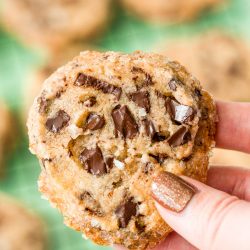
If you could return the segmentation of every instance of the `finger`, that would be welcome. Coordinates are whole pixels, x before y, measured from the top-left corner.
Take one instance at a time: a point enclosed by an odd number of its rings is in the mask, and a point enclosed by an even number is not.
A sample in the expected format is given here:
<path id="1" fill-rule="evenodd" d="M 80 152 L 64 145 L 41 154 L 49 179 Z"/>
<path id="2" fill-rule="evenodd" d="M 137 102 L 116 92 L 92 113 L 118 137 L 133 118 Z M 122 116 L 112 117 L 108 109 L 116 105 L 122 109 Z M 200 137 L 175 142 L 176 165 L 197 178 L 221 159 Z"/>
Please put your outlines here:
<path id="1" fill-rule="evenodd" d="M 163 241 L 156 247 L 151 250 L 155 250 L 189 250 L 193 250 L 197 249 L 188 242 L 182 237 L 176 233 L 174 232 L 173 232 Z"/>
<path id="2" fill-rule="evenodd" d="M 186 177 L 180 180 L 180 177 L 172 177 L 165 173 L 155 178 L 152 187 L 152 194 L 157 202 L 156 207 L 165 221 L 179 234 L 196 247 L 200 249 L 223 249 L 232 250 L 239 249 L 244 250 L 250 249 L 249 229 L 250 227 L 250 204 L 235 197 L 214 189 L 199 182 Z M 193 192 L 195 186 L 195 195 Z M 190 183 L 193 187 L 191 189 Z M 173 210 L 172 212 L 169 208 Z"/>
<path id="3" fill-rule="evenodd" d="M 207 184 L 212 187 L 228 193 L 229 194 L 234 195 L 241 199 L 248 201 L 250 201 L 250 169 L 239 168 L 227 167 L 211 167 L 208 172 L 208 177 Z"/>
<path id="4" fill-rule="evenodd" d="M 173 232 L 164 240 L 157 246 L 150 250 L 174 250 L 172 249 L 181 250 L 195 250 L 196 248 L 189 243 L 182 237 L 176 233 L 174 232 Z M 123 247 L 119 246 L 115 246 L 113 247 L 117 250 L 127 250 Z"/>
<path id="5" fill-rule="evenodd" d="M 218 126 L 217 124 L 216 142 L 218 147 L 235 150 L 241 151 L 243 152 L 250 153 L 250 103 L 243 103 L 225 102 L 217 101 L 217 108 L 219 119 Z"/>

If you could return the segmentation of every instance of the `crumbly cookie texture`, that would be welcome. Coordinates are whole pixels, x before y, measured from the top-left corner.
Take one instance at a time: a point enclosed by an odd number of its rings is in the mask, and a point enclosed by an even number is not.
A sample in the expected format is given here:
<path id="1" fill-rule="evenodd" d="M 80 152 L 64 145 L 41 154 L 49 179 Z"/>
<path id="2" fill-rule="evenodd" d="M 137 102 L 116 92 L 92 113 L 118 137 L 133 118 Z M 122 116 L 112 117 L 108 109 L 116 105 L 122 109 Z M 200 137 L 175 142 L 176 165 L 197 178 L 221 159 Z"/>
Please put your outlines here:
<path id="1" fill-rule="evenodd" d="M 73 41 L 90 38 L 97 33 L 101 32 L 106 24 L 110 17 L 110 0 L 79 0 L 75 1 L 61 0 L 56 0 L 52 1 L 48 0 L 24 0 L 20 1 L 12 0 L 3 0 L 2 17 L 2 21 L 8 30 L 16 34 L 25 42 L 33 46 L 38 44 L 53 49 L 57 49 Z"/>
<path id="2" fill-rule="evenodd" d="M 11 115 L 9 110 L 6 105 L 3 101 L 0 101 L 0 115 L 1 119 L 0 126 L 0 178 L 4 173 L 5 159 L 11 149 L 13 145 L 14 138 L 15 132 L 15 127 L 13 124 L 12 116 Z"/>
<path id="3" fill-rule="evenodd" d="M 72 43 L 65 47 L 65 48 L 58 50 L 54 53 L 53 53 L 47 58 L 47 62 L 34 72 L 32 74 L 29 79 L 29 83 L 24 90 L 23 95 L 23 120 L 25 125 L 27 120 L 29 110 L 33 103 L 35 98 L 39 93 L 42 87 L 43 82 L 57 69 L 66 63 L 70 60 L 76 55 L 78 55 L 81 51 L 85 50 L 90 47 L 89 45 L 80 43 Z"/>
<path id="4" fill-rule="evenodd" d="M 44 227 L 39 218 L 31 213 L 25 208 L 10 198 L 0 193 L 0 250 L 43 250 L 47 249 L 45 236 Z"/>
<path id="5" fill-rule="evenodd" d="M 221 0 L 202 0 L 204 1 L 196 0 L 180 0 L 176 1 L 158 0 L 121 0 L 123 4 L 127 9 L 144 18 L 148 20 L 159 22 L 165 21 L 172 22 L 176 22 L 187 21 L 195 18 L 201 14 L 201 13 L 207 9 L 211 9 L 225 1 Z"/>
<path id="6" fill-rule="evenodd" d="M 162 53 L 170 58 L 182 62 L 190 71 L 194 73 L 201 82 L 205 89 L 206 89 L 217 98 L 225 100 L 238 101 L 250 101 L 249 82 L 250 84 L 250 47 L 241 39 L 219 31 L 213 31 L 190 39 L 170 42 L 162 49 L 161 53 Z"/>
<path id="7" fill-rule="evenodd" d="M 153 247 L 171 231 L 170 227 L 163 221 L 155 208 L 150 189 L 153 175 L 162 170 L 168 171 L 178 175 L 183 174 L 202 181 L 206 180 L 209 152 L 214 143 L 215 123 L 216 115 L 214 103 L 209 94 L 201 88 L 199 81 L 187 72 L 179 63 L 170 61 L 164 56 L 139 52 L 128 54 L 111 52 L 101 53 L 87 50 L 63 67 L 59 69 L 45 81 L 41 92 L 35 101 L 29 115 L 28 124 L 31 151 L 40 159 L 42 172 L 39 181 L 39 189 L 64 216 L 67 225 L 81 232 L 98 244 L 104 245 L 119 244 L 131 249 L 144 249 Z"/>

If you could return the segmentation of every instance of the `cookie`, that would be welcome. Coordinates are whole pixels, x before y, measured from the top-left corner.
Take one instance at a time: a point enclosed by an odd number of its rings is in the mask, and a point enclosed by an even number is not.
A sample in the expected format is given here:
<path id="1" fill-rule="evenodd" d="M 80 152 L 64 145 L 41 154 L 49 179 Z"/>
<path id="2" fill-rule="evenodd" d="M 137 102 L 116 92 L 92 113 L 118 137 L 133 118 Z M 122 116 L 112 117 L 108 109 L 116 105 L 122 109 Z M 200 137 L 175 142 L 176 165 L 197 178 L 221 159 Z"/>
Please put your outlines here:
<path id="1" fill-rule="evenodd" d="M 215 105 L 209 94 L 201 88 L 198 80 L 187 72 L 179 63 L 170 61 L 164 56 L 139 52 L 128 54 L 109 52 L 103 53 L 92 51 L 85 51 L 65 66 L 60 68 L 45 81 L 40 94 L 36 99 L 29 114 L 28 125 L 31 152 L 37 155 L 40 161 L 42 170 L 39 181 L 39 189 L 64 216 L 67 225 L 83 233 L 97 244 L 105 245 L 120 244 L 129 249 L 146 249 L 154 246 L 171 231 L 170 227 L 163 221 L 156 209 L 150 194 L 152 176 L 162 170 L 171 172 L 178 175 L 183 174 L 202 181 L 206 180 L 209 152 L 214 143 L 215 123 Z"/>
<path id="2" fill-rule="evenodd" d="M 195 18 L 200 15 L 205 10 L 213 8 L 223 2 L 225 1 L 220 0 L 205 0 L 201 1 L 197 0 L 180 0 L 176 1 L 158 0 L 121 0 L 122 3 L 128 10 L 145 19 L 158 22 L 173 22 L 173 23 L 191 20 Z"/>
<path id="3" fill-rule="evenodd" d="M 13 123 L 12 117 L 10 112 L 6 105 L 3 101 L 0 101 L 0 115 L 1 119 L 0 126 L 0 178 L 4 173 L 4 169 L 6 157 L 10 152 L 13 146 L 15 130 Z"/>
<path id="4" fill-rule="evenodd" d="M 23 120 L 26 125 L 27 118 L 28 116 L 28 112 L 35 98 L 39 93 L 43 83 L 57 68 L 63 65 L 81 52 L 79 51 L 87 50 L 85 49 L 90 47 L 91 46 L 85 44 L 79 43 L 73 43 L 55 53 L 51 54 L 44 65 L 43 65 L 34 72 L 32 74 L 30 77 L 29 82 L 25 88 L 24 87 L 23 96 Z"/>
<path id="5" fill-rule="evenodd" d="M 222 149 L 216 149 L 218 148 L 214 149 L 211 159 L 211 163 L 212 165 L 221 166 L 240 167 L 250 167 L 250 155 L 241 152 L 228 150 Z"/>
<path id="6" fill-rule="evenodd" d="M 39 218 L 35 215 L 19 204 L 15 201 L 8 197 L 0 193 L 0 250 L 43 250 L 47 249 L 45 236 L 44 227 Z"/>
<path id="7" fill-rule="evenodd" d="M 70 42 L 82 39 L 87 39 L 102 31 L 110 16 L 110 0 L 80 0 L 76 1 L 60 0 L 51 1 L 47 0 L 24 0 L 20 1 L 12 0 L 3 0 L 2 16 L 3 22 L 7 29 L 11 32 L 18 35 L 23 41 L 33 46 L 38 44 L 49 48 L 56 49 Z"/>
<path id="8" fill-rule="evenodd" d="M 168 43 L 166 47 L 162 51 L 163 54 L 171 58 L 179 61 L 198 77 L 205 89 L 206 89 L 217 98 L 225 100 L 238 101 L 250 101 L 250 94 L 249 90 L 250 84 L 250 50 L 248 45 L 244 41 L 237 37 L 237 38 L 225 33 L 213 31 L 190 39 L 175 41 Z"/>

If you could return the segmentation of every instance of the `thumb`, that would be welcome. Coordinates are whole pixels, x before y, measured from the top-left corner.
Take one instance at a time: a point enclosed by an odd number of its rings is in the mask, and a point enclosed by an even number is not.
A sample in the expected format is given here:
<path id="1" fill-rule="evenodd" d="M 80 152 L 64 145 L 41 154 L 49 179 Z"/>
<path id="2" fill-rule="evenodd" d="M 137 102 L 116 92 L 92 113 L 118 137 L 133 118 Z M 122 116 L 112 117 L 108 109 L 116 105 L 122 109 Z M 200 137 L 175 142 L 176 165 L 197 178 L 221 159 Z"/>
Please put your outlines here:
<path id="1" fill-rule="evenodd" d="M 152 195 L 156 202 L 156 206 L 163 219 L 179 234 L 196 247 L 200 249 L 224 249 L 231 250 L 239 249 L 244 250 L 250 249 L 250 240 L 249 236 L 250 220 L 250 204 L 226 193 L 219 191 L 187 177 L 179 177 L 167 172 L 160 172 L 154 179 L 152 186 Z"/>

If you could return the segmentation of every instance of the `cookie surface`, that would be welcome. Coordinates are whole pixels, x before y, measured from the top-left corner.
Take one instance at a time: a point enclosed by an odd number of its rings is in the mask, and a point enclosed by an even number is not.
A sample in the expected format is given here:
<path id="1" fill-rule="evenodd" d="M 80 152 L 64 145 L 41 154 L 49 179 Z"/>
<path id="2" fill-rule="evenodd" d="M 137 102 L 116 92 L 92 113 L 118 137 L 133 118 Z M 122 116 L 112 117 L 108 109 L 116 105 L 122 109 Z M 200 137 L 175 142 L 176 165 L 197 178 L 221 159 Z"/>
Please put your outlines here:
<path id="1" fill-rule="evenodd" d="M 14 201 L 8 197 L 0 193 L 0 250 L 46 250 L 46 245 L 45 234 L 43 226 L 40 220 L 36 216 L 31 213 L 25 208 Z"/>
<path id="2" fill-rule="evenodd" d="M 0 178 L 4 173 L 5 159 L 11 149 L 13 145 L 13 137 L 15 133 L 15 129 L 14 128 L 11 114 L 7 107 L 3 101 L 0 101 L 0 115 L 1 119 L 0 126 Z"/>
<path id="3" fill-rule="evenodd" d="M 59 69 L 45 81 L 43 87 L 30 112 L 28 123 L 31 150 L 40 160 L 42 168 L 39 183 L 40 190 L 64 216 L 67 225 L 83 233 L 95 242 L 102 245 L 120 244 L 130 249 L 146 249 L 154 246 L 171 231 L 170 227 L 163 221 L 154 206 L 154 202 L 150 195 L 152 176 L 163 169 L 178 175 L 183 174 L 202 181 L 206 180 L 209 152 L 214 143 L 215 123 L 215 105 L 208 93 L 201 89 L 199 82 L 180 65 L 160 55 L 137 52 L 128 55 L 120 53 L 110 52 L 105 53 L 86 51 L 65 66 Z"/>
<path id="4" fill-rule="evenodd" d="M 221 0 L 202 0 L 204 1 L 196 0 L 180 0 L 176 1 L 162 0 L 121 0 L 124 6 L 129 10 L 146 19 L 159 22 L 162 21 L 174 22 L 178 22 L 190 20 L 195 18 L 201 14 L 205 10 L 213 7 L 217 5 L 223 1 Z"/>
<path id="5" fill-rule="evenodd" d="M 110 16 L 110 0 L 82 0 L 74 1 L 56 0 L 52 1 L 46 0 L 21 0 L 4 0 L 3 3 L 2 17 L 4 25 L 12 32 L 17 34 L 25 42 L 34 46 L 34 44 L 44 45 L 47 47 L 55 49 L 66 44 L 71 41 L 75 41 L 81 39 L 85 39 L 90 37 L 101 31 L 104 27 Z"/>
<path id="6" fill-rule="evenodd" d="M 214 31 L 186 40 L 174 41 L 173 43 L 169 43 L 163 51 L 163 54 L 172 59 L 179 61 L 197 76 L 203 86 L 206 89 L 217 98 L 225 100 L 238 101 L 250 101 L 250 94 L 249 90 L 250 84 L 250 47 L 243 41 L 239 38 L 235 38 L 231 35 L 220 32 L 214 32 Z"/>
<path id="7" fill-rule="evenodd" d="M 25 125 L 27 120 L 29 110 L 35 98 L 39 93 L 41 89 L 43 82 L 59 67 L 63 65 L 73 58 L 73 57 L 77 55 L 82 51 L 89 47 L 90 46 L 79 43 L 75 43 L 71 44 L 59 51 L 50 55 L 46 63 L 40 68 L 35 71 L 30 77 L 29 83 L 24 90 L 23 95 L 23 118 Z"/>

